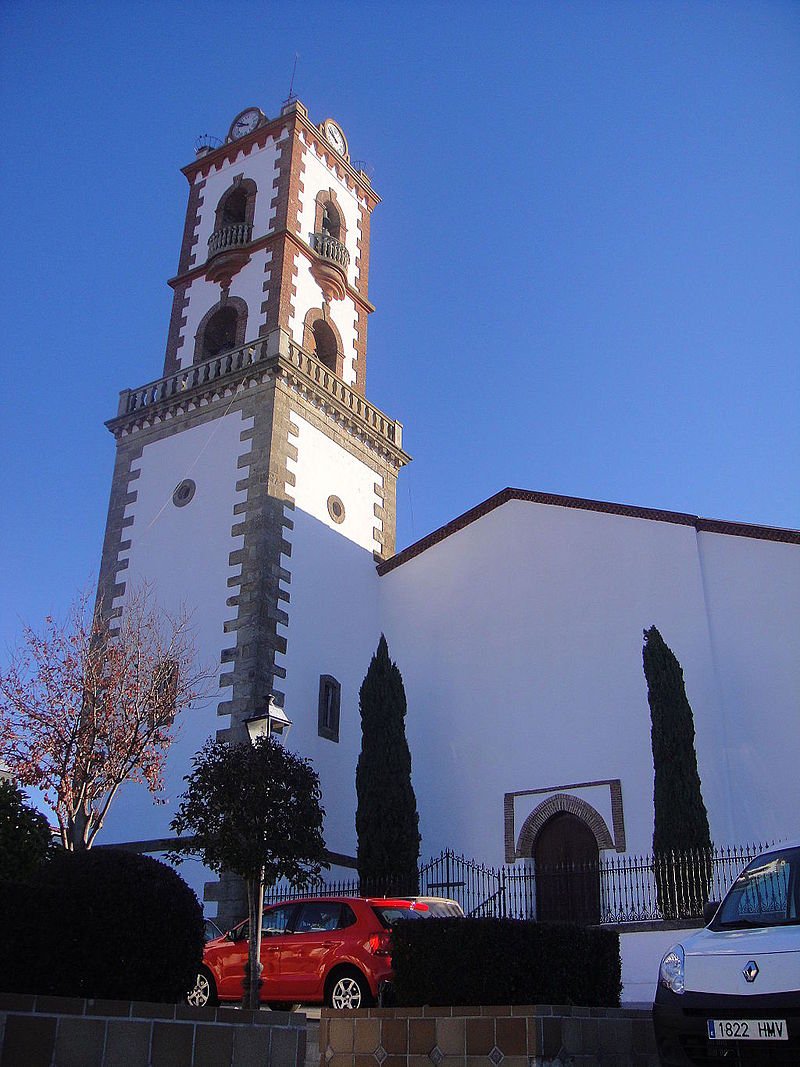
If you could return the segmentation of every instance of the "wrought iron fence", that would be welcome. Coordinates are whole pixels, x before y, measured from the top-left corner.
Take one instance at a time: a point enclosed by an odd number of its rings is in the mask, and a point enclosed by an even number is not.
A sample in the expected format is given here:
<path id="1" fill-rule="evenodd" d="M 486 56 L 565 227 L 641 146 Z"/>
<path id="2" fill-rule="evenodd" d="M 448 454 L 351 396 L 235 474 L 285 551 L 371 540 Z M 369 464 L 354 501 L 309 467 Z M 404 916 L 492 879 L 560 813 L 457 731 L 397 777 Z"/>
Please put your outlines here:
<path id="1" fill-rule="evenodd" d="M 653 920 L 699 918 L 707 899 L 720 900 L 742 868 L 769 845 L 754 844 L 742 846 L 649 855 L 630 855 L 602 858 L 596 863 L 535 867 L 532 860 L 496 867 L 481 864 L 448 850 L 419 868 L 419 895 L 446 897 L 458 901 L 466 915 L 575 921 L 596 924 L 620 924 Z M 264 902 L 270 904 L 294 897 L 323 895 L 356 896 L 362 893 L 356 876 L 351 880 L 315 882 L 301 889 L 282 883 L 268 890 Z M 370 886 L 370 895 L 397 895 L 398 886 Z"/>

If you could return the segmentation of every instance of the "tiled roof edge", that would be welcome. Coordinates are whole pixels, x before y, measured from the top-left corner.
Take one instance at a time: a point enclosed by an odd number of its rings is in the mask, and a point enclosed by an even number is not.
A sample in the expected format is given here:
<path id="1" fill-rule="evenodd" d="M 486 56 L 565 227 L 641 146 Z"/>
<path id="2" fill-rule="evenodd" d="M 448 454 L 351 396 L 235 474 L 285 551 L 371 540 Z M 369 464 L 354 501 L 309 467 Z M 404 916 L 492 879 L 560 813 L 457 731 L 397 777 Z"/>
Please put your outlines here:
<path id="1" fill-rule="evenodd" d="M 745 537 L 796 544 L 800 544 L 800 531 L 787 529 L 698 517 L 690 514 L 545 493 L 508 487 L 504 489 L 377 566 L 378 575 L 384 575 L 509 501 L 516 500 L 605 513 L 635 518 L 692 526 L 698 531 Z"/>

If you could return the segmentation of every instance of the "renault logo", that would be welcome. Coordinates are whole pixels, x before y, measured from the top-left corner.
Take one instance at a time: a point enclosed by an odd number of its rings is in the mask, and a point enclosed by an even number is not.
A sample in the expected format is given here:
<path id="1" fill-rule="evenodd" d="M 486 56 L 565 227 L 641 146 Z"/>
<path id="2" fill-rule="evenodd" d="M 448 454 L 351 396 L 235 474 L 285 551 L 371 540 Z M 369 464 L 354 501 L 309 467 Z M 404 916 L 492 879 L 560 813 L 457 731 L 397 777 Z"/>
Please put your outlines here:
<path id="1" fill-rule="evenodd" d="M 745 966 L 741 972 L 748 983 L 753 983 L 758 975 L 759 973 L 759 969 L 755 961 L 751 960 Z"/>

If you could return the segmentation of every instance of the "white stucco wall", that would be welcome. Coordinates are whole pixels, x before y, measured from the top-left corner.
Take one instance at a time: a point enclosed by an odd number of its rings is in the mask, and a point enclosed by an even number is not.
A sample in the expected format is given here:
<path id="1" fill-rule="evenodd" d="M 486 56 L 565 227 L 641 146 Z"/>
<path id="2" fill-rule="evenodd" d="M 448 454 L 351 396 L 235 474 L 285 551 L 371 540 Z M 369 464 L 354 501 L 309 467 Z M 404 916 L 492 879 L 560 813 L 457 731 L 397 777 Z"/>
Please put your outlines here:
<path id="1" fill-rule="evenodd" d="M 340 448 L 298 414 L 291 416 L 299 434 L 291 439 L 298 449 L 298 461 L 289 463 L 297 484 L 286 488 L 297 504 L 290 514 L 295 527 L 285 535 L 291 543 L 291 555 L 284 558 L 284 565 L 291 573 L 288 627 L 281 630 L 287 638 L 287 653 L 277 659 L 287 672 L 283 685 L 286 711 L 293 724 L 287 740 L 288 747 L 311 759 L 321 779 L 326 816 L 325 837 L 329 850 L 355 855 L 355 768 L 361 743 L 358 691 L 380 637 L 377 603 L 378 579 L 375 568 L 373 527 L 381 525 L 374 515 L 376 475 L 372 469 Z M 323 674 L 333 675 L 341 685 L 339 743 L 318 737 L 319 677 Z M 347 509 L 344 523 L 334 524 L 326 508 L 329 494 L 339 496 Z"/>
<path id="2" fill-rule="evenodd" d="M 719 536 L 699 553 L 697 533 L 691 526 L 512 500 L 387 574 L 380 580 L 380 614 L 393 656 L 403 673 L 409 704 L 408 729 L 426 856 L 449 846 L 492 864 L 503 859 L 503 794 L 618 777 L 621 781 L 628 852 L 649 852 L 653 826 L 650 724 L 641 654 L 643 629 L 655 623 L 680 661 L 694 713 L 699 767 L 714 840 L 724 844 L 777 833 L 795 816 L 800 799 L 797 775 L 786 779 L 798 739 L 798 717 L 787 715 L 798 690 L 792 639 L 781 642 L 777 626 L 797 630 L 798 596 L 781 585 L 790 546 Z M 763 769 L 756 792 L 732 808 L 731 794 L 744 786 L 728 780 L 728 765 Z M 766 734 L 757 726 L 765 673 L 775 674 Z M 546 798 L 539 796 L 519 801 L 516 835 L 526 814 Z M 758 738 L 761 762 L 749 762 Z"/>
<path id="3" fill-rule="evenodd" d="M 800 548 L 796 545 L 745 537 L 700 533 L 699 540 L 717 679 L 723 712 L 723 749 L 716 755 L 727 764 L 729 791 L 728 802 L 738 841 L 760 841 L 797 835 L 800 816 L 800 775 L 798 769 L 800 730 Z"/>
<path id="4" fill-rule="evenodd" d="M 126 785 L 119 794 L 106 825 L 104 842 L 165 837 L 193 755 L 225 721 L 216 715 L 217 703 L 224 698 L 218 685 L 220 652 L 234 643 L 236 635 L 223 633 L 224 622 L 234 617 L 236 609 L 225 605 L 230 593 L 226 580 L 239 569 L 229 566 L 229 553 L 241 547 L 243 538 L 231 536 L 234 505 L 245 498 L 235 489 L 236 481 L 246 475 L 246 468 L 237 468 L 237 458 L 250 450 L 250 443 L 240 441 L 240 434 L 253 423 L 235 412 L 145 446 L 140 460 L 133 464 L 142 474 L 131 485 L 138 497 L 125 511 L 135 519 L 127 534 L 132 543 L 126 555 L 130 565 L 121 575 L 130 588 L 143 581 L 150 582 L 159 605 L 174 612 L 183 604 L 193 612 L 199 662 L 212 668 L 204 705 L 185 712 L 179 720 L 178 737 L 169 754 L 166 776 L 166 805 L 156 805 L 144 787 Z M 178 508 L 171 502 L 174 489 L 186 477 L 196 481 L 196 493 L 188 505 Z M 202 895 L 203 873 L 198 863 L 183 864 L 182 873 Z"/>

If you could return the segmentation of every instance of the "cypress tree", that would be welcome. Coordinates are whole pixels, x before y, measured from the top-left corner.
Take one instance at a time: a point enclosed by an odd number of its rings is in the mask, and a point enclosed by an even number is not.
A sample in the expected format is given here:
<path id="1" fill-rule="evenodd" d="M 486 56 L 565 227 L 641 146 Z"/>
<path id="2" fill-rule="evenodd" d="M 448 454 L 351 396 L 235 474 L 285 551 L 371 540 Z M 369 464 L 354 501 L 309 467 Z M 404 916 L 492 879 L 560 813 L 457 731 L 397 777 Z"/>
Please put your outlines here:
<path id="1" fill-rule="evenodd" d="M 418 863 L 420 843 L 419 822 L 415 796 L 411 781 L 411 758 L 405 733 L 406 698 L 400 669 L 390 660 L 386 638 L 382 635 L 361 687 L 359 701 L 362 729 L 362 745 L 356 772 L 357 809 L 356 820 L 358 868 L 362 892 L 416 894 L 419 887 Z"/>
<path id="2" fill-rule="evenodd" d="M 703 801 L 695 747 L 695 733 L 692 709 L 687 697 L 681 666 L 656 627 L 644 631 L 643 666 L 648 688 L 648 701 L 651 713 L 651 735 L 654 771 L 654 822 L 653 845 L 659 899 L 664 917 L 697 913 L 703 907 L 709 870 L 711 841 L 707 812 Z M 692 853 L 691 858 L 675 862 L 671 853 Z"/>

